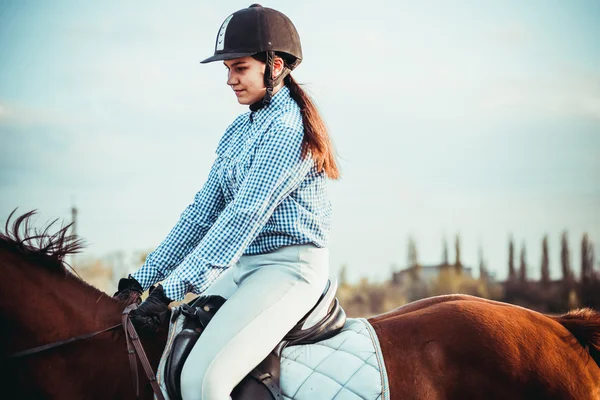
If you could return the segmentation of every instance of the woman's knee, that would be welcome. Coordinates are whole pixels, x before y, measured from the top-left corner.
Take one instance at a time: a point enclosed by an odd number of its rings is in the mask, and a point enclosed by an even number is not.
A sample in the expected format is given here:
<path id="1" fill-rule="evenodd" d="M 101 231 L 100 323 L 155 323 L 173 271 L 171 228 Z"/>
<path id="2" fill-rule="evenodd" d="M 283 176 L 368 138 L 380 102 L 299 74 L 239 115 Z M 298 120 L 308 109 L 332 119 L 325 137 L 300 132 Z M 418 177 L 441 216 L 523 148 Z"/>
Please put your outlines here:
<path id="1" fill-rule="evenodd" d="M 181 391 L 183 400 L 214 400 L 229 399 L 230 393 L 233 389 L 229 380 L 226 369 L 220 368 L 213 362 L 203 373 L 202 368 L 195 368 L 194 365 L 185 363 L 181 375 Z"/>
<path id="2" fill-rule="evenodd" d="M 185 363 L 182 370 L 180 378 L 180 387 L 183 400 L 202 400 L 202 389 L 204 377 L 199 375 L 200 373 L 197 368 L 195 368 L 189 364 Z"/>
<path id="3" fill-rule="evenodd" d="M 228 400 L 230 395 L 234 387 L 231 387 L 226 375 L 222 375 L 218 376 L 205 376 L 202 386 L 202 400 Z"/>

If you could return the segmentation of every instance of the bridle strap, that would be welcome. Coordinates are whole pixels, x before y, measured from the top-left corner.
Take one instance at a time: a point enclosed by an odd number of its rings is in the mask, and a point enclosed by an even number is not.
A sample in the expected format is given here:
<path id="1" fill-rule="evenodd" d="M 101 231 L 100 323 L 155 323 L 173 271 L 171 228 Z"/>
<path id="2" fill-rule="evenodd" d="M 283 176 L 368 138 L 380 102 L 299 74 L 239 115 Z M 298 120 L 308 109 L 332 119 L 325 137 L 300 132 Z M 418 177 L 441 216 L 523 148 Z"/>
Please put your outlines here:
<path id="1" fill-rule="evenodd" d="M 51 343 L 45 345 L 39 346 L 21 351 L 9 355 L 6 359 L 13 359 L 22 357 L 38 353 L 73 342 L 90 338 L 105 332 L 112 330 L 121 326 L 123 324 L 118 324 L 103 330 L 85 334 L 70 338 L 62 341 Z"/>
<path id="2" fill-rule="evenodd" d="M 122 324 L 124 328 L 125 336 L 126 340 L 131 372 L 132 370 L 132 378 L 134 381 L 134 385 L 136 392 L 136 398 L 139 398 L 139 384 L 136 354 L 140 361 L 153 390 L 158 400 L 165 400 L 155 375 L 149 362 L 134 326 L 129 318 L 129 313 L 138 307 L 136 303 L 133 303 L 126 307 L 122 314 Z"/>
<path id="3" fill-rule="evenodd" d="M 129 312 L 138 307 L 135 303 L 133 303 L 126 307 L 122 313 L 121 319 L 124 330 L 127 348 L 129 362 L 130 366 L 130 370 L 132 374 L 133 384 L 135 391 L 136 395 L 136 399 L 139 399 L 139 382 L 138 375 L 137 362 L 134 348 L 132 344 L 127 327 L 129 320 Z M 137 338 L 137 332 L 136 335 Z"/>

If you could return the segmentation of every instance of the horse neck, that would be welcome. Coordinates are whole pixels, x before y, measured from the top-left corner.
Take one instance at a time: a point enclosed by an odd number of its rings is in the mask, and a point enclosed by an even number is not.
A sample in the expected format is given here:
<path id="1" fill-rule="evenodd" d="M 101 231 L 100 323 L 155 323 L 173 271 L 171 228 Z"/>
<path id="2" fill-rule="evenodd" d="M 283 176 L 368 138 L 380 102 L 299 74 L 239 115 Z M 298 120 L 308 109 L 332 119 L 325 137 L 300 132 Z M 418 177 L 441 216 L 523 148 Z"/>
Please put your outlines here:
<path id="1" fill-rule="evenodd" d="M 2 274 L 0 281 L 0 326 L 9 326 L 13 329 L 0 329 L 0 353 L 8 353 L 60 341 L 84 334 L 102 330 L 119 323 L 124 304 L 87 284 L 61 267 L 39 265 L 38 261 L 13 251 L 8 251 L 0 246 L 0 270 Z M 76 366 L 85 372 L 79 379 L 88 381 L 81 383 L 84 393 L 79 397 L 84 398 L 91 393 L 95 393 L 94 398 L 133 398 L 133 385 L 131 379 L 124 335 L 121 327 L 93 338 L 65 345 L 49 352 L 31 356 L 30 360 L 31 376 L 25 370 L 11 378 L 20 391 L 28 387 L 32 390 L 39 390 L 44 393 L 62 393 L 63 388 L 35 381 L 38 361 L 46 365 L 55 358 L 60 359 L 51 373 L 54 378 L 48 381 L 62 382 L 74 373 L 72 367 Z M 161 332 L 155 335 L 140 335 L 152 367 L 156 368 L 166 340 L 168 325 L 161 327 Z M 148 385 L 142 385 L 142 398 L 153 398 Z M 147 381 L 140 370 L 140 380 L 142 384 Z"/>
<path id="2" fill-rule="evenodd" d="M 17 348 L 52 342 L 107 327 L 118 323 L 122 304 L 84 282 L 58 265 L 39 265 L 38 260 L 32 260 L 23 255 L 0 248 L 0 260 L 3 276 L 0 282 L 0 292 L 3 298 L 0 303 L 1 319 L 15 328 L 8 343 Z"/>

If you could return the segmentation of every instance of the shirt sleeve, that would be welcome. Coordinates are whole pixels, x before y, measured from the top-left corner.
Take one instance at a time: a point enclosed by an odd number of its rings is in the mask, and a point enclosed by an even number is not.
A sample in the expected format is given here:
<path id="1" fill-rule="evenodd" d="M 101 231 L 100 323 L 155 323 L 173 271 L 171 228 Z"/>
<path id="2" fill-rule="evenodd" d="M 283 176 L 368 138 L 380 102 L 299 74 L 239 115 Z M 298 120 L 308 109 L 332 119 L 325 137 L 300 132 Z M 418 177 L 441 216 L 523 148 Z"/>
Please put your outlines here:
<path id="1" fill-rule="evenodd" d="M 200 191 L 196 194 L 193 203 L 188 206 L 181 215 L 180 219 L 160 245 L 148 255 L 144 264 L 133 276 L 145 290 L 154 284 L 165 279 L 200 242 L 217 218 L 219 214 L 225 207 L 224 197 L 218 181 L 219 159 L 218 157 L 213 164 L 207 180 Z"/>
<path id="2" fill-rule="evenodd" d="M 234 199 L 225 208 L 216 221 L 206 234 L 199 245 L 184 261 L 177 270 L 164 284 L 166 295 L 173 299 L 182 299 L 187 292 L 201 293 L 218 277 L 223 270 L 235 264 L 248 246 L 257 236 L 281 201 L 300 185 L 315 163 L 310 156 L 302 158 L 301 152 L 304 132 L 301 125 L 297 127 L 274 124 L 265 134 L 258 146 L 251 166 Z"/>

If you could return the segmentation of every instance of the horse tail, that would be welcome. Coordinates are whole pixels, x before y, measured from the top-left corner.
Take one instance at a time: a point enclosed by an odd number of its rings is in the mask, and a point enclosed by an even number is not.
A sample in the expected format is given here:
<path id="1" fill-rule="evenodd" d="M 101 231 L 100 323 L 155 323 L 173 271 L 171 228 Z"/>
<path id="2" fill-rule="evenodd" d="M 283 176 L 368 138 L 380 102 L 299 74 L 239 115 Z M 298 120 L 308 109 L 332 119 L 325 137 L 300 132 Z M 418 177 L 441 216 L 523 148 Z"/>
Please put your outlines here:
<path id="1" fill-rule="evenodd" d="M 575 338 L 583 348 L 587 350 L 594 361 L 600 366 L 600 313 L 586 307 L 581 309 L 573 310 L 561 316 L 553 317 L 552 318 L 566 328 Z"/>

